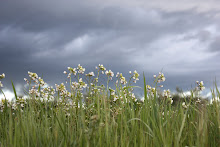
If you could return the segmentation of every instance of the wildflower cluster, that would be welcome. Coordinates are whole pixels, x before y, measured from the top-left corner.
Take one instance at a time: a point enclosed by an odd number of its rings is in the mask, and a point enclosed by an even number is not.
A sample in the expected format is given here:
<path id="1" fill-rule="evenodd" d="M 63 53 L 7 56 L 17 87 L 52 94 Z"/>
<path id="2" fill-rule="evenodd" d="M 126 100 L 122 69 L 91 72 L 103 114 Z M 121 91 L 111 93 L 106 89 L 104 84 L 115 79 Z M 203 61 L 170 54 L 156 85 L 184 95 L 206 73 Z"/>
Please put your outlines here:
<path id="1" fill-rule="evenodd" d="M 45 83 L 44 80 L 40 77 L 39 77 L 37 73 L 35 73 L 28 71 L 28 74 L 30 78 L 30 82 L 27 78 L 24 78 L 24 81 L 30 86 L 32 87 L 29 89 L 29 94 L 31 97 L 40 98 L 41 98 L 41 96 L 42 94 L 44 98 L 45 96 L 43 95 L 47 95 L 42 91 L 40 91 L 40 88 L 45 86 L 46 85 L 46 81 Z M 35 84 L 31 86 L 31 81 L 35 82 L 33 83 Z"/>
<path id="2" fill-rule="evenodd" d="M 197 85 L 196 89 L 197 87 L 197 90 L 202 91 L 205 89 L 203 81 L 199 82 L 200 81 L 196 81 Z"/>
<path id="3" fill-rule="evenodd" d="M 107 69 L 105 73 L 109 78 L 110 76 L 110 79 L 111 81 L 114 76 L 114 73 L 110 70 L 108 71 Z"/>
<path id="4" fill-rule="evenodd" d="M 158 77 L 157 75 L 152 76 L 155 78 L 155 82 L 158 83 L 164 82 L 166 78 L 165 77 L 163 73 L 159 72 L 159 73 Z M 162 85 L 159 87 L 164 87 Z"/>
<path id="5" fill-rule="evenodd" d="M 114 101 L 120 100 L 123 104 L 133 102 L 137 102 L 138 100 L 133 92 L 134 89 L 129 87 L 129 88 L 126 86 L 122 87 L 122 89 L 120 90 L 120 94 L 117 96 L 115 96 Z"/>
<path id="6" fill-rule="evenodd" d="M 171 97 L 169 88 L 168 90 L 164 90 L 164 93 L 163 94 L 165 98 L 170 98 Z"/>
<path id="7" fill-rule="evenodd" d="M 78 73 L 84 74 L 85 71 L 85 67 L 84 69 L 79 63 L 77 69 L 78 69 Z"/>
<path id="8" fill-rule="evenodd" d="M 136 70 L 135 70 L 132 77 L 133 77 L 133 81 L 135 84 L 138 79 L 139 81 L 139 75 Z"/>
<path id="9" fill-rule="evenodd" d="M 56 90 L 59 94 L 59 96 L 64 97 L 62 98 L 71 97 L 71 93 L 67 90 L 65 85 L 64 84 L 64 83 L 59 84 L 61 85 L 55 84 Z"/>
<path id="10" fill-rule="evenodd" d="M 44 81 L 40 76 L 38 79 L 40 87 L 41 86 L 45 86 L 46 83 Z"/>
<path id="11" fill-rule="evenodd" d="M 154 83 L 156 83 L 155 87 L 151 87 L 150 85 L 146 85 L 146 89 L 151 95 L 155 95 L 156 94 L 157 96 L 157 91 L 156 87 L 157 89 L 157 84 L 165 81 L 165 77 L 163 73 L 159 72 L 159 73 L 158 77 L 157 75 L 153 75 L 154 79 L 155 77 Z M 170 93 L 169 89 L 164 91 L 164 96 L 165 98 L 169 98 L 170 100 Z M 159 85 L 158 87 L 163 87 L 163 85 Z"/>
<path id="12" fill-rule="evenodd" d="M 16 108 L 20 107 L 22 109 L 26 106 L 24 105 L 28 105 L 27 104 L 26 98 L 25 100 L 23 97 L 17 97 L 16 102 L 14 105 L 11 105 L 15 108 L 13 109 L 16 110 Z"/>
<path id="13" fill-rule="evenodd" d="M 48 87 L 41 89 L 41 93 L 43 100 L 50 101 L 52 101 L 56 98 L 54 96 L 56 92 L 55 93 L 55 88 L 54 90 L 52 86 L 50 87 Z"/>
<path id="14" fill-rule="evenodd" d="M 76 96 L 74 95 L 75 93 L 76 95 L 77 96 L 82 98 L 83 96 L 83 92 L 82 94 L 83 88 L 84 90 L 87 86 L 86 82 L 83 81 L 81 77 L 78 81 L 79 82 L 74 81 L 76 82 L 72 82 L 71 87 L 71 92 L 74 93 L 73 95 L 72 93 L 72 97 Z"/>
<path id="15" fill-rule="evenodd" d="M 32 86 L 32 87 L 29 91 L 29 95 L 32 97 L 38 97 L 39 99 L 40 95 L 40 91 L 39 93 L 38 89 L 36 89 L 36 86 Z"/>
<path id="16" fill-rule="evenodd" d="M 23 112 L 23 110 L 27 104 L 27 100 L 23 98 L 19 97 L 16 97 L 18 98 L 14 101 L 10 101 L 6 99 L 2 99 L 0 102 L 0 112 L 2 112 L 5 110 L 3 109 L 9 108 L 11 109 L 13 113 L 11 114 L 15 114 L 15 111 L 18 110 L 22 112 Z"/>
<path id="17" fill-rule="evenodd" d="M 98 67 L 95 68 L 102 71 L 104 71 L 107 69 L 102 65 L 104 64 L 99 64 Z M 104 72 L 103 73 L 104 75 Z"/>
<path id="18" fill-rule="evenodd" d="M 93 103 L 98 102 L 104 102 L 103 100 L 99 101 L 94 99 L 102 97 L 103 99 L 107 98 L 106 101 L 111 103 L 110 109 L 115 105 L 125 105 L 123 104 L 135 105 L 136 110 L 136 108 L 140 107 L 136 105 L 143 104 L 146 100 L 140 100 L 133 92 L 135 86 L 130 84 L 135 83 L 139 80 L 139 76 L 140 76 L 136 70 L 133 72 L 129 71 L 130 79 L 128 82 L 122 73 L 117 72 L 116 76 L 115 89 L 108 87 L 109 81 L 110 83 L 115 74 L 112 70 L 108 70 L 100 63 L 96 68 L 98 71 L 96 75 L 97 77 L 93 78 L 96 74 L 94 72 L 90 72 L 84 75 L 85 69 L 79 64 L 76 68 L 68 67 L 68 72 L 64 70 L 64 72 L 70 80 L 68 87 L 63 83 L 59 85 L 55 83 L 55 90 L 52 86 L 48 86 L 41 77 L 38 76 L 37 73 L 29 72 L 28 73 L 30 80 L 24 78 L 25 82 L 29 85 L 28 93 L 30 98 L 45 103 L 56 102 L 56 107 L 61 106 L 64 111 L 66 112 L 66 116 L 69 116 L 71 114 L 70 109 L 73 108 L 80 108 L 87 109 L 87 107 L 92 107 Z M 155 86 L 146 85 L 147 95 L 146 97 L 151 98 L 156 96 L 156 98 L 163 98 L 172 104 L 173 102 L 170 90 L 164 90 L 162 94 L 157 90 L 157 83 L 164 82 L 166 77 L 160 71 L 158 76 L 154 75 L 155 81 Z M 26 106 L 26 99 L 22 98 L 17 98 L 15 102 L 8 104 L 13 110 L 22 109 Z M 197 82 L 198 86 L 198 89 L 203 90 L 204 86 L 203 81 Z M 107 85 L 104 85 L 98 82 L 99 78 L 102 78 L 107 81 Z M 2 111 L 6 105 L 3 106 L 3 103 L 6 104 L 6 100 L 5 102 L 1 102 Z M 4 74 L 0 75 L 0 79 L 2 79 L 6 76 Z M 183 103 L 182 107 L 186 108 L 188 106 Z M 99 75 L 100 72 L 106 75 Z M 124 106 L 120 106 L 121 109 Z M 161 85 L 158 87 L 162 87 Z"/>
<path id="19" fill-rule="evenodd" d="M 124 85 L 127 84 L 126 78 L 122 75 L 123 74 L 118 72 L 116 75 L 116 76 L 118 79 L 116 82 L 117 85 L 119 80 L 120 82 L 120 83 Z"/>
<path id="20" fill-rule="evenodd" d="M 32 80 L 36 82 L 37 82 L 38 76 L 37 74 L 32 72 L 28 71 L 28 74 L 31 79 Z"/>
<path id="21" fill-rule="evenodd" d="M 80 89 L 88 87 L 86 86 L 88 85 L 84 82 L 83 81 L 81 77 L 79 80 L 79 87 Z"/>
<path id="22" fill-rule="evenodd" d="M 163 94 L 164 98 L 166 98 L 172 105 L 173 101 L 171 95 L 169 88 L 168 90 L 164 90 Z"/>
<path id="23" fill-rule="evenodd" d="M 156 94 L 156 88 L 149 86 L 151 85 L 146 85 L 146 88 L 148 92 L 152 95 Z"/>
<path id="24" fill-rule="evenodd" d="M 29 75 L 31 81 L 32 79 L 37 85 L 42 87 L 46 85 L 46 84 L 42 78 L 40 77 L 38 77 L 37 73 L 35 73 L 28 71 L 28 75 Z M 25 78 L 24 77 L 24 81 L 28 82 L 26 83 L 29 84 L 30 84 L 30 81 L 29 81 Z"/>
<path id="25" fill-rule="evenodd" d="M 95 76 L 94 72 L 88 72 L 90 73 L 86 74 L 86 76 L 91 77 Z"/>
<path id="26" fill-rule="evenodd" d="M 67 77 L 68 78 L 72 77 L 70 76 L 72 75 L 76 75 L 77 73 L 76 68 L 74 68 L 68 67 L 69 73 Z M 65 71 L 62 73 L 67 74 L 67 72 Z"/>

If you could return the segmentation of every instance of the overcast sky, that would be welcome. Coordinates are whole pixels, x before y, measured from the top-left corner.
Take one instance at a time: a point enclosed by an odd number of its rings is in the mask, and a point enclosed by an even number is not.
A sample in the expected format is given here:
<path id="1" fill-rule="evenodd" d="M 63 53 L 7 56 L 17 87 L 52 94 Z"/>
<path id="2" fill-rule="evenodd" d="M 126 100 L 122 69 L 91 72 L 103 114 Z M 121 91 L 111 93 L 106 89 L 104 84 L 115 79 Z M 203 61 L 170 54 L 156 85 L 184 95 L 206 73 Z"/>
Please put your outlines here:
<path id="1" fill-rule="evenodd" d="M 39 75 L 43 75 L 46 82 L 53 84 L 62 82 L 67 77 L 61 73 L 69 66 L 76 67 L 79 63 L 85 67 L 87 72 L 94 71 L 94 67 L 100 63 L 112 70 L 116 73 L 117 71 L 127 73 L 131 70 L 137 70 L 141 75 L 144 71 L 150 81 L 152 76 L 162 70 L 167 78 L 164 84 L 166 88 L 174 89 L 178 86 L 184 89 L 190 89 L 196 80 L 203 80 L 206 87 L 211 87 L 215 78 L 220 81 L 220 0 L 214 0 L 135 0 L 110 0 L 106 1 L 100 0 L 0 0 L 0 74 L 4 72 L 7 78 L 1 81 L 5 84 L 5 90 L 11 89 L 9 84 L 10 80 L 14 81 L 15 85 L 24 85 L 23 77 L 27 77 L 27 71 L 37 72 Z"/>

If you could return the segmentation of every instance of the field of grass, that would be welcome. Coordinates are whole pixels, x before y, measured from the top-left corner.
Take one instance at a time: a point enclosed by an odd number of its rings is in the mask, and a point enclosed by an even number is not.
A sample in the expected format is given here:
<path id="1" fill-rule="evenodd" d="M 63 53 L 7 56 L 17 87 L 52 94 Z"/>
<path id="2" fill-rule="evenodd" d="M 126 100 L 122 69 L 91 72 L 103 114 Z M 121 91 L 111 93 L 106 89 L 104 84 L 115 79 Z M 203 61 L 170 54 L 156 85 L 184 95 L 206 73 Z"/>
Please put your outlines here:
<path id="1" fill-rule="evenodd" d="M 107 70 L 101 65 L 98 66 L 95 73 L 91 72 L 84 75 L 85 69 L 80 65 L 76 68 L 68 68 L 68 72 L 64 72 L 68 77 L 68 83 L 64 84 L 56 85 L 55 90 L 51 87 L 46 87 L 46 82 L 35 73 L 29 72 L 29 79 L 25 79 L 30 88 L 25 91 L 26 97 L 18 97 L 12 82 L 16 100 L 12 101 L 7 101 L 5 97 L 0 103 L 0 147 L 7 146 L 88 146 L 164 146 L 170 147 L 171 146 L 220 146 L 220 103 L 216 99 L 220 97 L 218 89 L 212 90 L 213 96 L 212 104 L 208 101 L 199 98 L 199 92 L 204 89 L 203 82 L 197 82 L 197 88 L 191 92 L 191 96 L 179 98 L 179 95 L 171 95 L 169 90 L 164 90 L 164 93 L 158 91 L 165 78 L 163 73 L 154 76 L 155 81 L 149 86 L 143 74 L 144 83 L 143 87 L 134 86 L 140 75 L 135 71 L 130 73 L 130 77 L 128 80 L 120 73 L 115 74 L 117 81 L 113 81 L 114 74 L 111 70 Z M 133 88 L 142 88 L 144 92 L 144 99 L 138 99 L 133 92 Z M 114 88 L 109 87 L 110 82 L 115 84 Z M 0 75 L 0 80 L 6 76 Z M 106 83 L 101 83 L 101 81 L 106 81 Z M 3 86 L 1 81 L 0 87 Z M 5 92 L 0 89 L 3 94 Z"/>

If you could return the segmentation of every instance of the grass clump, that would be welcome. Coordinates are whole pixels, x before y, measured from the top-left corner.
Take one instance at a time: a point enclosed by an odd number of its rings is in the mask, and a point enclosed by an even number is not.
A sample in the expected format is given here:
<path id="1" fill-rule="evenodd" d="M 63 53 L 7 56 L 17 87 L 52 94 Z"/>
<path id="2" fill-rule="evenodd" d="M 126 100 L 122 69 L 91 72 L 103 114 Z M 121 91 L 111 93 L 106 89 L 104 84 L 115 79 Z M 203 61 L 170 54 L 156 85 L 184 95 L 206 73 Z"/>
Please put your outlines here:
<path id="1" fill-rule="evenodd" d="M 155 80 L 152 85 L 147 85 L 146 81 L 144 76 L 144 99 L 138 99 L 133 92 L 134 85 L 139 79 L 139 75 L 137 71 L 131 72 L 128 80 L 120 73 L 116 74 L 117 81 L 113 81 L 114 74 L 111 70 L 107 70 L 103 65 L 96 66 L 96 73 L 92 72 L 84 75 L 85 69 L 80 65 L 76 68 L 68 67 L 68 72 L 64 71 L 70 81 L 66 85 L 63 83 L 55 85 L 55 89 L 52 87 L 47 87 L 43 79 L 35 73 L 29 72 L 29 79 L 24 79 L 29 86 L 26 91 L 26 98 L 16 96 L 15 100 L 9 101 L 4 97 L 0 103 L 0 146 L 220 146 L 220 107 L 218 99 L 219 95 L 218 89 L 212 91 L 213 95 L 212 103 L 195 96 L 193 90 L 191 96 L 180 98 L 176 95 L 172 95 L 168 89 L 161 93 L 157 90 L 163 85 L 158 85 L 166 80 L 163 73 L 154 76 Z M 198 93 L 205 88 L 203 82 L 197 82 L 196 92 Z M 114 83 L 114 88 L 109 87 L 110 83 Z M 0 79 L 5 78 L 4 74 Z M 103 85 L 104 80 L 107 84 Z"/>

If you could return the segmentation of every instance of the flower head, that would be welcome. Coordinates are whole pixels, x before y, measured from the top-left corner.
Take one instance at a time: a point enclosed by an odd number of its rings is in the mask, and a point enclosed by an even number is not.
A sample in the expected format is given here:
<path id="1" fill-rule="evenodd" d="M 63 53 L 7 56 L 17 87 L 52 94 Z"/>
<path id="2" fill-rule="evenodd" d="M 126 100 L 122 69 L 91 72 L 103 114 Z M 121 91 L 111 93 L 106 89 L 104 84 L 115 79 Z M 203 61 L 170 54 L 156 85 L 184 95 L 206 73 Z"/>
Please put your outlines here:
<path id="1" fill-rule="evenodd" d="M 163 94 L 165 98 L 170 98 L 171 97 L 169 88 L 168 90 L 164 90 L 164 93 Z"/>
<path id="2" fill-rule="evenodd" d="M 197 89 L 201 91 L 203 91 L 205 89 L 203 81 L 199 82 L 200 81 L 196 81 L 197 85 Z"/>
<path id="3" fill-rule="evenodd" d="M 5 74 L 4 73 L 0 75 L 0 79 L 1 79 L 5 78 Z"/>
<path id="4" fill-rule="evenodd" d="M 55 84 L 56 88 L 56 92 L 57 91 L 61 92 L 60 93 L 59 92 L 60 96 L 66 97 L 70 97 L 71 95 L 70 91 L 69 93 L 64 84 L 65 83 L 62 83 L 59 85 Z"/>
<path id="5" fill-rule="evenodd" d="M 159 72 L 159 75 L 158 76 L 154 75 L 153 76 L 157 81 L 157 83 L 164 82 L 166 79 L 163 73 Z"/>
<path id="6" fill-rule="evenodd" d="M 73 90 L 75 90 L 79 88 L 80 86 L 80 84 L 76 82 L 72 82 L 72 85 L 71 86 Z"/>
<path id="7" fill-rule="evenodd" d="M 119 77 L 120 83 L 125 85 L 126 84 L 127 84 L 126 78 L 121 74 L 123 73 L 118 74 L 120 73 L 117 73 L 117 77 Z"/>
<path id="8" fill-rule="evenodd" d="M 183 102 L 182 105 L 182 107 L 186 109 L 188 106 L 188 104 L 187 106 L 185 102 Z"/>
<path id="9" fill-rule="evenodd" d="M 87 86 L 87 84 L 81 80 L 83 79 L 81 77 L 79 80 L 80 88 L 86 88 Z"/>
<path id="10" fill-rule="evenodd" d="M 77 69 L 78 69 L 78 73 L 84 74 L 85 71 L 85 67 L 84 69 L 79 63 Z"/>
<path id="11" fill-rule="evenodd" d="M 104 71 L 105 70 L 107 69 L 101 64 L 98 65 L 100 66 L 98 66 L 100 70 Z"/>
<path id="12" fill-rule="evenodd" d="M 42 78 L 40 76 L 39 79 L 38 79 L 40 83 L 39 82 L 40 86 L 44 86 L 46 84 Z"/>
<path id="13" fill-rule="evenodd" d="M 38 76 L 37 74 L 32 72 L 28 71 L 28 74 L 31 79 L 37 82 Z"/>
<path id="14" fill-rule="evenodd" d="M 160 72 L 159 73 L 159 80 L 160 80 L 164 82 L 165 80 L 164 74 Z"/>
<path id="15" fill-rule="evenodd" d="M 90 72 L 87 74 L 85 75 L 90 77 L 92 76 L 95 76 L 94 73 L 95 72 Z"/>
<path id="16" fill-rule="evenodd" d="M 34 85 L 29 91 L 30 96 L 31 95 L 36 95 L 34 96 L 39 97 L 40 95 L 40 94 L 37 89 L 36 90 Z"/>
<path id="17" fill-rule="evenodd" d="M 135 84 L 138 79 L 139 81 L 139 75 L 135 69 L 133 76 L 134 81 L 133 81 Z"/>
<path id="18" fill-rule="evenodd" d="M 114 73 L 110 70 L 108 71 L 107 69 L 105 73 L 107 76 L 113 77 L 114 75 Z"/>
<path id="19" fill-rule="evenodd" d="M 77 73 L 76 68 L 74 68 L 68 67 L 69 72 L 70 72 L 69 76 L 71 76 L 71 74 L 76 75 Z M 65 70 L 64 73 L 65 74 L 66 74 Z"/>

